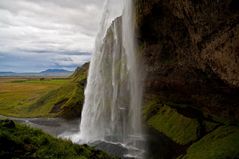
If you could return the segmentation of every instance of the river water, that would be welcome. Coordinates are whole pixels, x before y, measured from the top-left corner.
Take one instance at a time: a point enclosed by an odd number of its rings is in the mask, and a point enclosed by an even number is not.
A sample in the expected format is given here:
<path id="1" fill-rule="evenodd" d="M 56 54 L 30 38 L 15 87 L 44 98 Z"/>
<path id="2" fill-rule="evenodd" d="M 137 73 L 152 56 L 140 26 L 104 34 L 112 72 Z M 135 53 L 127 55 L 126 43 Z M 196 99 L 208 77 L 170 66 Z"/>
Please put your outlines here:
<path id="1" fill-rule="evenodd" d="M 80 119 L 71 120 L 67 120 L 60 118 L 22 118 L 8 117 L 0 115 L 0 119 L 9 119 L 17 122 L 26 124 L 30 126 L 31 127 L 38 128 L 49 134 L 54 136 L 57 137 L 63 133 L 67 130 L 70 133 L 75 133 L 79 131 L 79 125 Z"/>

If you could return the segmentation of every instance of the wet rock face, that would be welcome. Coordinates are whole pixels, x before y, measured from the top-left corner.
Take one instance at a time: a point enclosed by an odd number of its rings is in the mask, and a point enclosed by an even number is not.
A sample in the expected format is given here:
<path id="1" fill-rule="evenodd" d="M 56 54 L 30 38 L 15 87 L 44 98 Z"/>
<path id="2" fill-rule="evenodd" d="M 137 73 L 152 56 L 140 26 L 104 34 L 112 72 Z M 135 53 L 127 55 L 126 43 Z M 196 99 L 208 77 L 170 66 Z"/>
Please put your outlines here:
<path id="1" fill-rule="evenodd" d="M 213 116 L 219 116 L 231 121 L 239 120 L 239 33 L 239 2 L 236 0 L 217 0 L 213 1 L 207 0 L 153 0 L 149 1 L 143 0 L 136 0 L 136 4 L 138 28 L 139 33 L 138 38 L 140 46 L 145 62 L 147 75 L 146 84 L 146 94 L 158 94 L 163 100 L 192 106 L 202 111 L 204 115 L 210 118 Z"/>

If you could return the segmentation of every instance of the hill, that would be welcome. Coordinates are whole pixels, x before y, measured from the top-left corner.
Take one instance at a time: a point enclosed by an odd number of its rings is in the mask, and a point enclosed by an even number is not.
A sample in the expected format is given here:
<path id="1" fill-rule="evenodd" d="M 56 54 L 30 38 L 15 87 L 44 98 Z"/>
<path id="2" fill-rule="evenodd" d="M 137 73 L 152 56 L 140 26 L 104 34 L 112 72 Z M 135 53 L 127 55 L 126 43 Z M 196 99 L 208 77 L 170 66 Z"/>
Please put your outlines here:
<path id="1" fill-rule="evenodd" d="M 89 65 L 89 63 L 87 63 L 82 66 L 77 68 L 74 73 L 70 76 L 70 80 L 59 88 L 55 90 L 53 90 L 49 92 L 38 100 L 30 107 L 30 111 L 33 112 L 38 112 L 42 110 L 46 110 L 49 112 L 49 116 L 58 116 L 70 119 L 71 118 L 81 117 L 80 116 L 84 101 L 84 89 L 86 84 L 87 76 Z"/>
<path id="2" fill-rule="evenodd" d="M 68 73 L 72 71 L 68 71 L 63 69 L 48 69 L 39 73 L 63 73 L 68 72 Z"/>
<path id="3" fill-rule="evenodd" d="M 47 69 L 47 70 L 40 72 L 39 75 L 41 75 L 45 76 L 43 75 L 48 76 L 68 76 L 72 74 L 74 72 L 62 69 Z"/>

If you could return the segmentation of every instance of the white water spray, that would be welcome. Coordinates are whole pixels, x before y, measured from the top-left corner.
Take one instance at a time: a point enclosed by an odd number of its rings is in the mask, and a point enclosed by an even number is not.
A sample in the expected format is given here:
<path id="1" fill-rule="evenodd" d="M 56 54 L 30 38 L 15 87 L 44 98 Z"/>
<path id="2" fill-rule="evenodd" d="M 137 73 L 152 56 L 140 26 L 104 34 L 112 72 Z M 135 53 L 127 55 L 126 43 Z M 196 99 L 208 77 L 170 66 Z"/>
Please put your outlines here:
<path id="1" fill-rule="evenodd" d="M 134 10 L 133 0 L 124 0 L 124 7 L 123 16 L 116 19 L 109 28 L 108 23 L 109 13 L 108 6 L 109 2 L 106 0 L 105 9 L 103 16 L 99 33 L 96 40 L 95 52 L 94 53 L 91 61 L 87 85 L 85 92 L 85 101 L 82 113 L 82 117 L 80 127 L 80 134 L 79 138 L 84 142 L 90 143 L 96 141 L 104 141 L 120 143 L 129 148 L 131 148 L 135 151 L 129 151 L 128 154 L 138 158 L 142 158 L 142 154 L 136 153 L 135 150 L 142 146 L 143 133 L 142 129 L 141 112 L 141 107 L 143 88 L 142 66 L 136 48 L 134 23 L 135 19 L 133 15 Z"/>

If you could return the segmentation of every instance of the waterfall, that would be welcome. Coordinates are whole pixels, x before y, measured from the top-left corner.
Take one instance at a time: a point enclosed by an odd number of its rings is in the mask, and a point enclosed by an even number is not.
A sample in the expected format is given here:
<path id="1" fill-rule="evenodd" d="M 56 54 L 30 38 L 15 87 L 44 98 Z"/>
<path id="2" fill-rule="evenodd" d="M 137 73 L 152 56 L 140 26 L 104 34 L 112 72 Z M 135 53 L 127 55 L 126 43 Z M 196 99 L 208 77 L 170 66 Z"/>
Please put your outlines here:
<path id="1" fill-rule="evenodd" d="M 109 17 L 108 0 L 106 0 L 105 9 L 101 23 L 101 27 L 96 40 L 95 51 L 91 60 L 87 84 L 85 92 L 85 102 L 83 107 L 82 116 L 80 127 L 80 138 L 83 142 L 90 143 L 96 141 L 106 141 L 120 143 L 129 148 L 128 154 L 138 158 L 142 158 L 142 154 L 138 154 L 136 150 L 142 145 L 143 134 L 141 116 L 141 107 L 143 88 L 143 79 L 142 66 L 140 62 L 139 54 L 137 52 L 135 38 L 135 19 L 133 15 L 134 11 L 133 0 L 124 0 L 124 8 L 122 17 L 116 18 L 109 27 L 108 22 Z"/>

